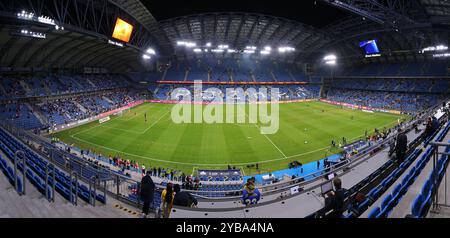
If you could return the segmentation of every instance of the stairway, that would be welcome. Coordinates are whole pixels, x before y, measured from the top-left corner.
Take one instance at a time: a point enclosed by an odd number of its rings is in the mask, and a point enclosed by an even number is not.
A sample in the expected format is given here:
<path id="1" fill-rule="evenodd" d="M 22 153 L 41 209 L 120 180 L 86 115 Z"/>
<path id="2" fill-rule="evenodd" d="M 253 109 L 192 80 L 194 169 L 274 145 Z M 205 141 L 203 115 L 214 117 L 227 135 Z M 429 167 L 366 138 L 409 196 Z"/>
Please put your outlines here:
<path id="1" fill-rule="evenodd" d="M 186 70 L 185 73 L 183 81 L 187 81 L 190 71 L 191 70 Z"/>
<path id="2" fill-rule="evenodd" d="M 105 96 L 103 96 L 102 99 L 113 105 L 114 104 L 115 104 L 113 101 Z"/>
<path id="3" fill-rule="evenodd" d="M 87 113 L 87 109 L 82 106 L 82 105 L 75 101 L 72 102 L 84 113 Z"/>
<path id="4" fill-rule="evenodd" d="M 167 73 L 169 68 L 167 67 L 165 67 L 163 74 L 160 80 L 163 80 L 161 81 L 165 80 Z"/>
<path id="5" fill-rule="evenodd" d="M 32 106 L 31 104 L 27 103 L 24 104 L 32 111 L 32 112 L 42 125 L 47 125 L 49 123 L 47 119 L 39 110 L 36 106 Z"/>
<path id="6" fill-rule="evenodd" d="M 250 71 L 250 76 L 252 80 L 252 81 L 256 83 L 256 79 L 253 71 Z"/>
<path id="7" fill-rule="evenodd" d="M 32 91 L 29 85 L 23 80 L 19 80 L 19 82 L 22 87 L 25 91 L 27 93 L 31 92 Z"/>
<path id="8" fill-rule="evenodd" d="M 100 204 L 94 207 L 78 199 L 78 205 L 75 206 L 64 199 L 57 193 L 55 193 L 55 202 L 53 203 L 49 202 L 31 183 L 27 182 L 26 187 L 26 194 L 21 196 L 14 189 L 3 174 L 4 173 L 0 173 L 0 218 L 134 218 L 138 217 L 139 213 L 136 209 L 133 209 L 110 198 L 108 205 Z M 132 211 L 131 213 L 120 210 L 114 206 L 117 204 Z"/>
<path id="9" fill-rule="evenodd" d="M 278 82 L 277 78 L 273 72 L 274 71 L 270 71 L 270 76 L 271 74 L 272 79 L 274 82 Z"/>
<path id="10" fill-rule="evenodd" d="M 288 70 L 288 75 L 290 76 L 291 80 L 291 81 L 296 82 L 296 80 L 294 76 L 290 70 Z"/>
<path id="11" fill-rule="evenodd" d="M 5 89 L 1 83 L 0 84 L 0 92 L 2 95 L 6 95 L 7 93 Z"/>
<path id="12" fill-rule="evenodd" d="M 46 80 L 44 79 L 42 79 L 42 83 L 44 87 L 44 92 L 45 90 L 46 95 L 51 95 L 52 93 L 50 88 Z"/>
<path id="13" fill-rule="evenodd" d="M 93 88 L 97 88 L 97 87 L 90 79 L 86 78 L 86 80 Z"/>

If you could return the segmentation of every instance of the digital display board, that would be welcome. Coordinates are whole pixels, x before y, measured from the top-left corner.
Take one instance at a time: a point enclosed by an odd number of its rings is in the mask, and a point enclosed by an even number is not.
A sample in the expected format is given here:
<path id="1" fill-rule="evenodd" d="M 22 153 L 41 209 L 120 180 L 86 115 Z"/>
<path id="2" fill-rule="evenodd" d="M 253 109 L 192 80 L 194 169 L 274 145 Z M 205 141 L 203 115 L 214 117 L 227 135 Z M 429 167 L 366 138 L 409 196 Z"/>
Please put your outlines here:
<path id="1" fill-rule="evenodd" d="M 361 47 L 364 51 L 366 56 L 380 55 L 380 51 L 378 47 L 377 40 L 369 40 L 367 41 L 363 41 L 359 43 L 360 49 Z"/>
<path id="2" fill-rule="evenodd" d="M 116 23 L 112 37 L 115 39 L 128 43 L 130 40 L 132 32 L 134 27 L 130 24 L 123 20 L 119 18 L 118 17 Z"/>

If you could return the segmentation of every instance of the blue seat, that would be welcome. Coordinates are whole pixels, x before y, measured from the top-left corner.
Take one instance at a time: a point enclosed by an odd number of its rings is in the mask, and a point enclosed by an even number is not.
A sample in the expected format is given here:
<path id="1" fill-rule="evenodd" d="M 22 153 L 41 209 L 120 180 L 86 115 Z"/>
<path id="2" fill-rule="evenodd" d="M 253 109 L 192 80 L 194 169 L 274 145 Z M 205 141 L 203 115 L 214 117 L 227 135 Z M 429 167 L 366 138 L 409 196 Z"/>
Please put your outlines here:
<path id="1" fill-rule="evenodd" d="M 368 218 L 378 218 L 376 217 L 380 214 L 381 210 L 380 207 L 374 207 L 376 208 L 372 209 L 373 210 L 369 213 Z"/>
<path id="2" fill-rule="evenodd" d="M 370 199 L 368 198 L 364 199 L 357 207 L 357 209 L 360 214 L 364 212 L 366 209 L 367 211 L 368 205 L 369 207 Z"/>
<path id="3" fill-rule="evenodd" d="M 402 184 L 399 184 L 395 186 L 392 192 L 392 200 L 396 202 L 392 204 L 393 206 L 397 205 L 397 204 L 399 200 L 402 196 L 402 190 L 401 192 Z"/>
<path id="4" fill-rule="evenodd" d="M 381 204 L 381 208 L 380 217 L 386 217 L 390 211 L 392 207 L 392 203 L 393 201 L 392 196 L 393 195 L 389 194 L 383 200 Z"/>
<path id="5" fill-rule="evenodd" d="M 415 198 L 411 207 L 411 212 L 413 217 L 419 218 L 420 217 L 420 213 L 423 201 L 423 198 L 421 193 L 420 195 Z"/>
<path id="6" fill-rule="evenodd" d="M 377 200 L 382 190 L 381 191 L 381 187 L 376 187 L 374 188 L 366 195 L 373 201 Z"/>
<path id="7" fill-rule="evenodd" d="M 382 181 L 381 185 L 385 191 L 390 185 L 391 185 L 394 180 L 394 177 L 392 176 L 390 176 L 386 178 Z"/>

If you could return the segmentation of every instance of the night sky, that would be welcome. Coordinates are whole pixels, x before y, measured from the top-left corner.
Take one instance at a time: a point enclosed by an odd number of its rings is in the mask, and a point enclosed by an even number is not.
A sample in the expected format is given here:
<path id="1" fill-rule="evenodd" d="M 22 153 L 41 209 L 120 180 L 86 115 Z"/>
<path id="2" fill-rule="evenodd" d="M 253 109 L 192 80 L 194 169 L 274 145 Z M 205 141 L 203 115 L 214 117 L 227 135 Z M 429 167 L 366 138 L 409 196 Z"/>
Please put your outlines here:
<path id="1" fill-rule="evenodd" d="M 141 0 L 147 7 L 151 13 L 158 21 L 181 16 L 195 14 L 211 12 L 226 12 L 233 11 L 257 13 L 265 14 L 295 20 L 319 28 L 325 26 L 349 15 L 349 13 L 320 2 L 321 1 L 307 0 L 261 0 L 257 1 L 253 0 L 227 0 L 223 1 L 219 0 L 186 0 L 182 1 L 162 0 Z"/>

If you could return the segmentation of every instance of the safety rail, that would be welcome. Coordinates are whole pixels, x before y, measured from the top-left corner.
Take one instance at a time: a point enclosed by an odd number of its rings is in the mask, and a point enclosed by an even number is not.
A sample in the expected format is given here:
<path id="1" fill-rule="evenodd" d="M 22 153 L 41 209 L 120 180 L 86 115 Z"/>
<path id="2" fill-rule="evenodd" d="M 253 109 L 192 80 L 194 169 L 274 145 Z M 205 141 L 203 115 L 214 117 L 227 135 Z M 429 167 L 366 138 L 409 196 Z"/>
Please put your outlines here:
<path id="1" fill-rule="evenodd" d="M 74 171 L 70 174 L 70 198 L 73 205 L 77 206 L 78 204 L 78 173 Z M 73 196 L 73 179 L 75 179 L 75 196 Z"/>
<path id="2" fill-rule="evenodd" d="M 431 193 L 434 194 L 433 198 L 430 212 L 439 214 L 440 207 L 445 207 L 449 208 L 450 206 L 447 201 L 447 172 L 445 168 L 448 164 L 448 161 L 445 166 L 443 171 L 444 183 L 444 203 L 439 202 L 439 189 L 440 183 L 442 178 L 439 178 L 438 174 L 440 168 L 438 167 L 439 163 L 439 155 L 443 156 L 447 156 L 447 158 L 450 158 L 450 153 L 448 149 L 450 146 L 450 142 L 436 142 L 434 141 L 429 143 L 433 148 L 434 151 L 433 156 L 433 173 L 436 173 L 432 180 L 433 185 Z M 443 152 L 440 152 L 439 150 L 440 146 L 444 148 Z"/>
<path id="3" fill-rule="evenodd" d="M 46 197 L 49 202 L 55 202 L 55 195 L 56 177 L 56 170 L 54 165 L 49 163 L 48 165 L 47 163 L 45 174 L 46 174 L 45 183 L 45 189 Z M 52 168 L 52 182 L 51 199 L 50 197 L 48 188 L 49 178 L 49 168 Z"/>
<path id="4" fill-rule="evenodd" d="M 26 195 L 26 170 L 27 168 L 26 163 L 27 159 L 24 152 L 21 150 L 19 150 L 15 152 L 14 157 L 14 182 L 15 190 L 17 191 L 20 196 L 25 195 Z M 23 175 L 22 182 L 22 191 L 18 191 L 18 168 L 19 154 L 23 155 L 22 156 Z"/>
<path id="5" fill-rule="evenodd" d="M 28 148 L 39 157 L 47 162 L 44 171 L 42 179 L 45 180 L 46 187 L 43 193 L 50 202 L 55 202 L 55 194 L 57 182 L 57 169 L 68 174 L 71 178 L 72 183 L 68 187 L 71 191 L 68 198 L 74 205 L 78 204 L 78 200 L 79 191 L 78 193 L 79 180 L 84 181 L 86 185 L 89 183 L 89 179 L 86 179 L 80 176 L 80 171 L 85 175 L 90 174 L 83 172 L 89 169 L 77 171 L 73 169 L 73 163 L 77 163 L 82 167 L 87 165 L 64 156 L 61 156 L 65 162 L 56 160 L 54 155 L 55 155 L 61 152 L 54 148 L 48 151 L 48 155 L 43 155 L 41 150 L 37 150 L 31 145 L 37 141 L 34 141 L 36 135 L 29 136 L 31 133 L 12 126 L 0 121 L 0 125 L 6 132 L 15 137 L 19 143 Z M 22 170 L 21 164 L 24 164 L 24 171 L 27 171 L 27 163 L 29 163 L 26 154 L 16 154 L 14 159 L 15 163 L 15 174 L 16 178 L 14 183 L 17 191 L 19 189 L 17 175 L 18 177 L 17 169 L 19 166 Z M 98 185 L 100 181 L 104 181 L 103 197 L 100 195 L 93 198 L 103 202 L 107 201 L 106 182 L 112 177 L 107 173 L 102 173 L 102 171 L 95 170 L 94 176 L 98 178 Z M 19 195 L 24 195 L 25 188 L 23 184 L 22 191 L 18 191 Z M 21 184 L 25 182 L 27 172 L 24 172 L 24 180 Z M 73 178 L 76 178 L 76 185 L 73 184 Z M 47 187 L 51 182 L 51 190 Z M 26 160 L 18 163 L 21 158 Z M 76 199 L 73 194 L 74 192 L 76 193 Z M 91 200 L 94 205 L 95 201 Z M 77 187 L 75 191 L 73 187 Z M 25 153 L 23 152 L 15 152 L 18 153 Z"/>

